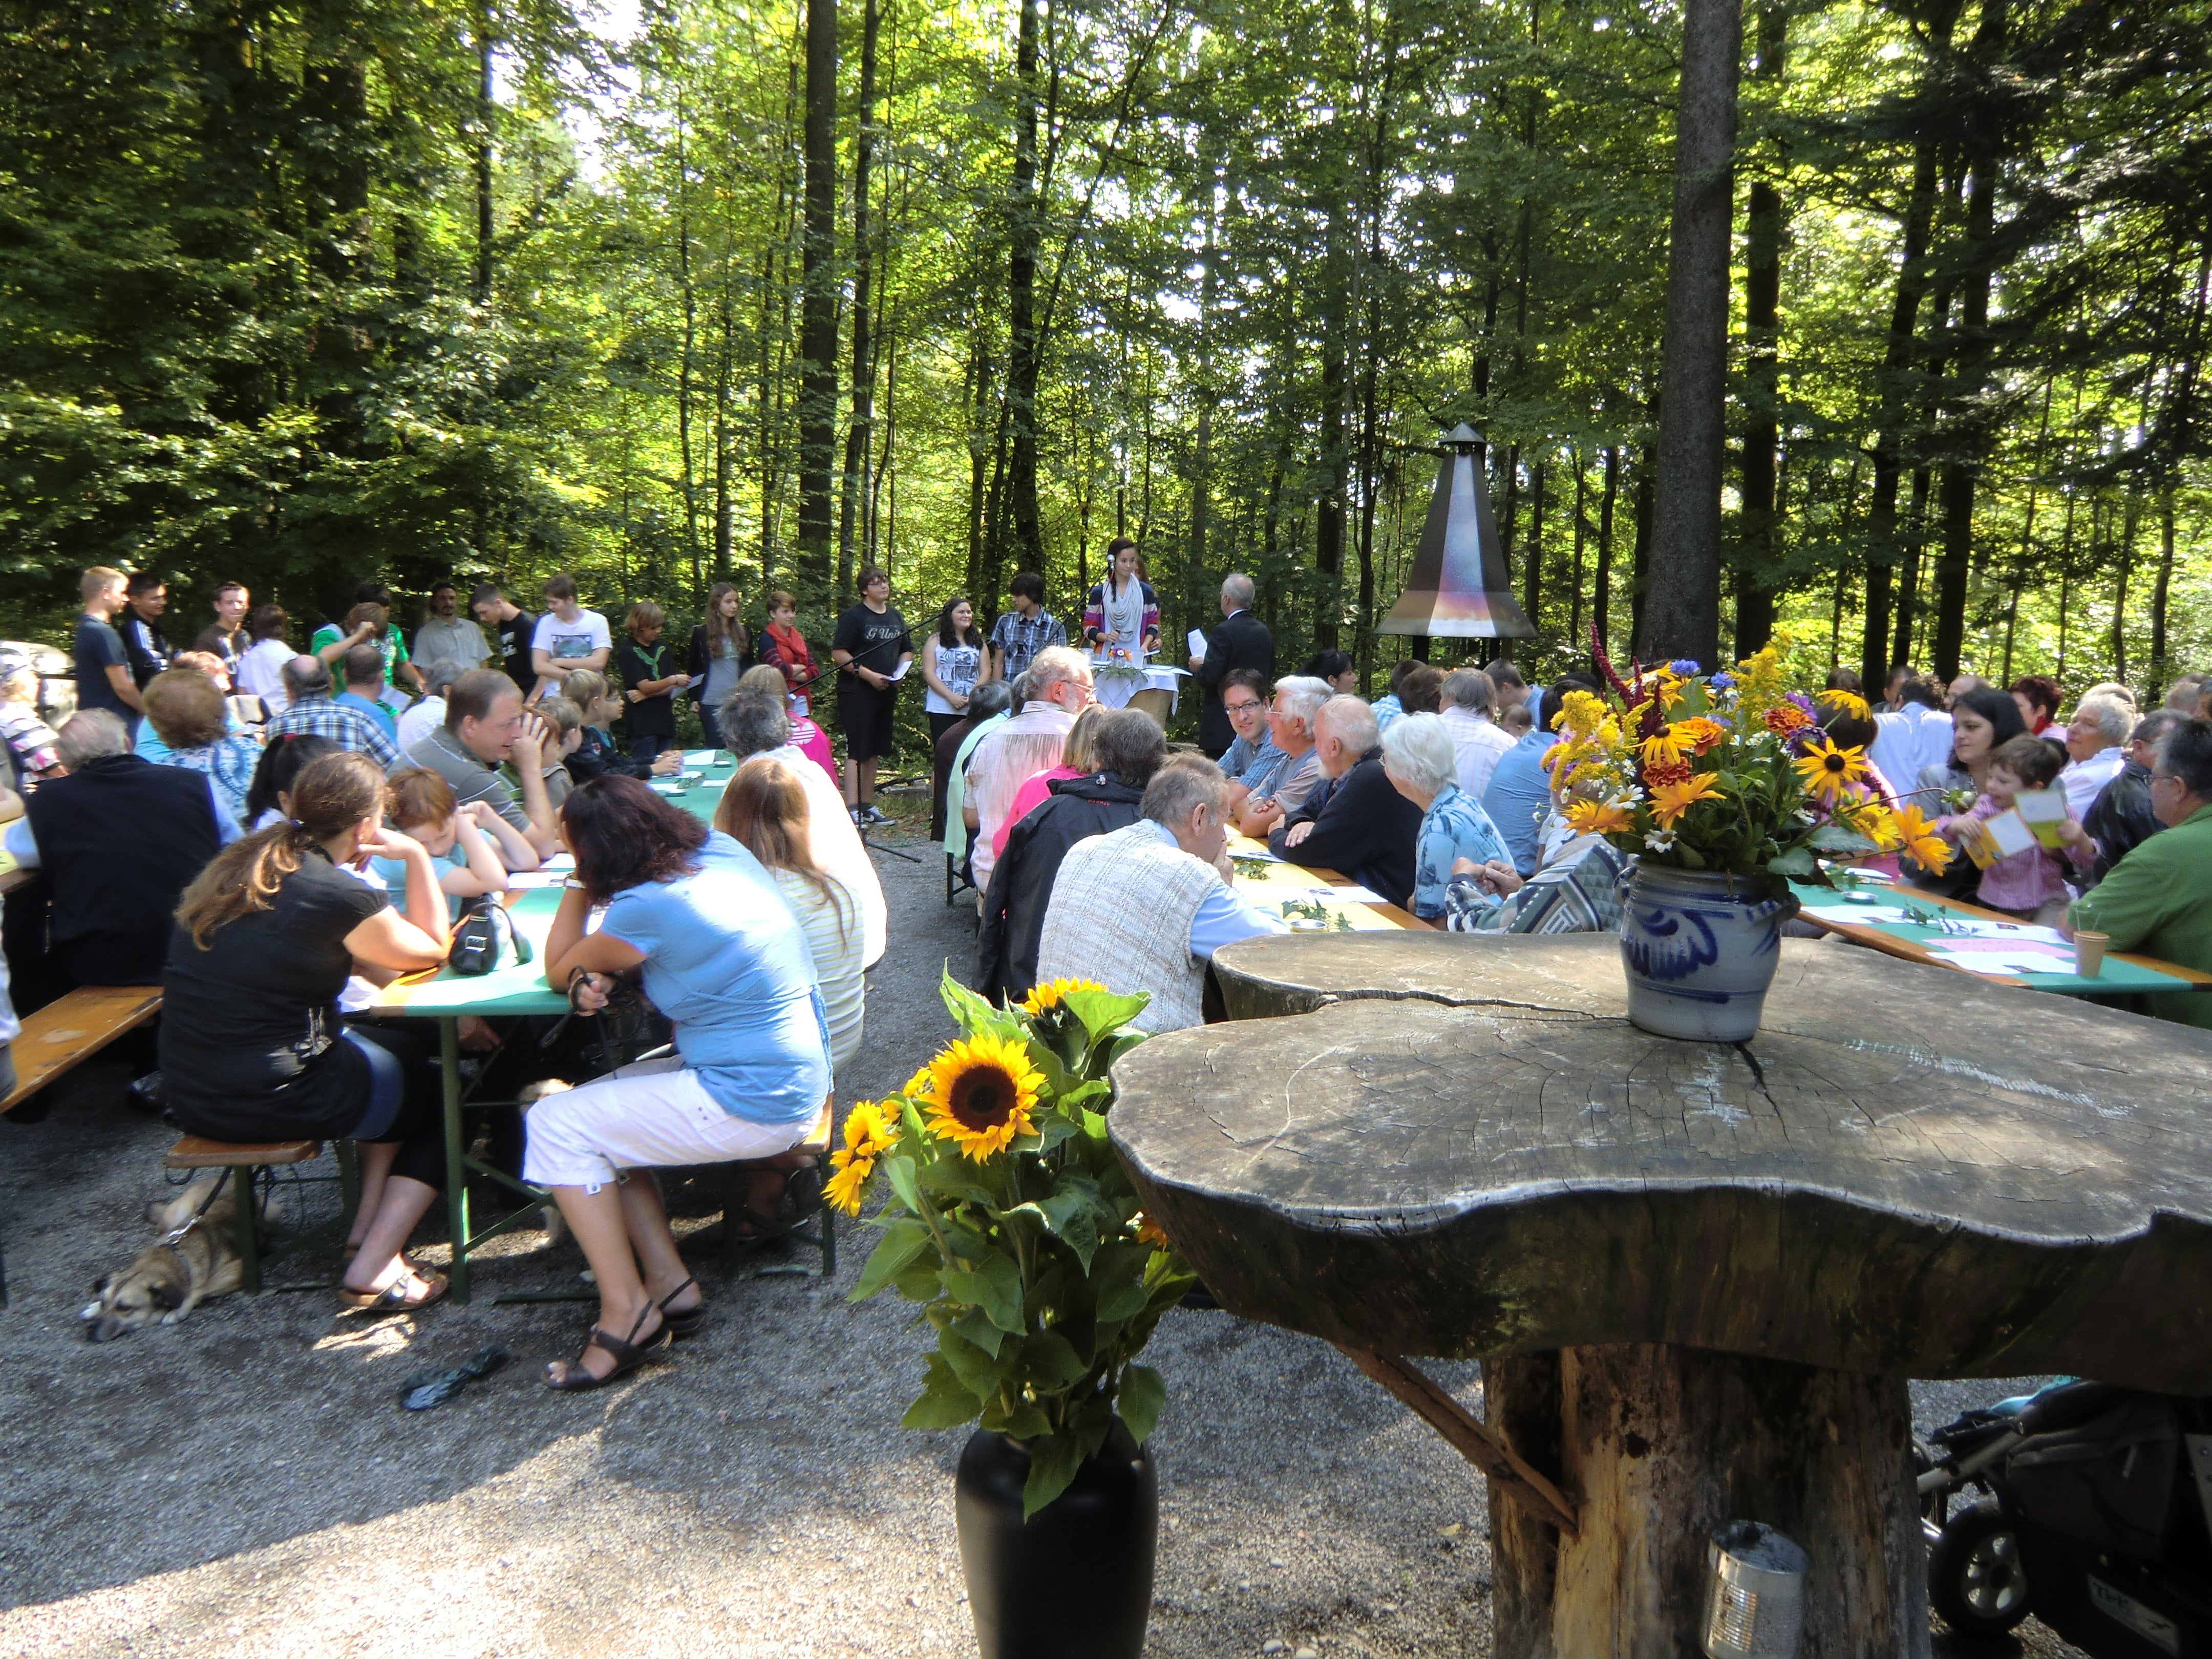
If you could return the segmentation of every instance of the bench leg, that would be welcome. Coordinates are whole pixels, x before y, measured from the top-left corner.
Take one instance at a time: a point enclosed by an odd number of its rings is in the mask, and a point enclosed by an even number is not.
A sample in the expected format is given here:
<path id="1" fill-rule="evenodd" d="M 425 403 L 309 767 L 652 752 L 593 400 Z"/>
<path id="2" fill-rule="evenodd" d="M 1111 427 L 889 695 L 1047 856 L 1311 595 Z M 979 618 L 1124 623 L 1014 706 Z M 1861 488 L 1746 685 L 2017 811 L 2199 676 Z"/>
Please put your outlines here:
<path id="1" fill-rule="evenodd" d="M 818 1212 L 821 1233 L 822 1275 L 825 1279 L 835 1278 L 836 1268 L 836 1210 L 824 1198 Z"/>
<path id="2" fill-rule="evenodd" d="M 450 1298 L 459 1305 L 469 1301 L 470 1266 L 467 1256 L 470 1222 L 465 1156 L 457 1017 L 445 1017 L 439 1019 L 443 1126 L 447 1166 L 448 1222 L 452 1242 L 448 1277 Z"/>
<path id="3" fill-rule="evenodd" d="M 257 1219 L 255 1214 L 254 1169 L 250 1166 L 235 1166 L 230 1171 L 236 1203 L 238 1244 L 241 1261 L 241 1288 L 249 1295 L 258 1295 L 261 1289 L 261 1281 Z"/>

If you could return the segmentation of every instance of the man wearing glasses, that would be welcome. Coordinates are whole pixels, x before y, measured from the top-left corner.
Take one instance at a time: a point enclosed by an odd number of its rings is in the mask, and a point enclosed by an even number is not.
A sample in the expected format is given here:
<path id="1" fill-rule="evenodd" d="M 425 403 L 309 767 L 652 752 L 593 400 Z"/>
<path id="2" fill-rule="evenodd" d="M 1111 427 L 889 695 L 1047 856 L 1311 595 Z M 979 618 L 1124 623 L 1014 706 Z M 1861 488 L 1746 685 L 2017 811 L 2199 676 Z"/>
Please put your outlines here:
<path id="1" fill-rule="evenodd" d="M 2166 829 L 2127 853 L 2095 888 L 2069 908 L 2063 929 L 2069 936 L 2077 929 L 2105 933 L 2112 952 L 2136 951 L 2187 968 L 2212 973 L 2212 722 L 2193 718 L 2171 727 L 2160 744 L 2149 781 L 2151 811 Z M 2142 1012 L 2212 1030 L 2212 993 L 2155 993 L 2142 997 Z"/>
<path id="2" fill-rule="evenodd" d="M 966 773 L 964 814 L 975 814 L 970 827 L 977 832 L 970 860 L 980 902 L 996 858 L 992 842 L 1022 786 L 1033 776 L 1059 766 L 1066 737 L 1077 715 L 1095 701 L 1094 681 L 1089 659 L 1068 647 L 1040 650 L 1020 680 L 1021 705 L 1012 718 L 994 730 L 973 753 Z"/>
<path id="3" fill-rule="evenodd" d="M 541 859 L 560 850 L 556 815 L 544 781 L 546 726 L 537 715 L 525 713 L 520 689 L 507 675 L 496 670 L 474 670 L 460 675 L 447 690 L 445 722 L 414 744 L 405 753 L 406 761 L 436 772 L 453 787 L 459 806 L 483 800 L 531 844 Z M 503 761 L 510 765 L 520 787 L 520 799 L 498 770 Z"/>

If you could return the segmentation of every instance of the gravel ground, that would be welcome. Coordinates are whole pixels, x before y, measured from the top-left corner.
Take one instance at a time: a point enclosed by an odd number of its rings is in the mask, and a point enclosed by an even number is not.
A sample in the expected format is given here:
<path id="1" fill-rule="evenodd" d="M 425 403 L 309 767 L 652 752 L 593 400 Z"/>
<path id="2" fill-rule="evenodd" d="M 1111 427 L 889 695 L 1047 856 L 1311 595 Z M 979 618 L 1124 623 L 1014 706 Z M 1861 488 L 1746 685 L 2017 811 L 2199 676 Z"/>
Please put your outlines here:
<path id="1" fill-rule="evenodd" d="M 574 1290 L 581 1257 L 525 1231 L 479 1263 L 473 1304 L 367 1324 L 335 1316 L 328 1291 L 216 1300 L 184 1322 L 94 1347 L 76 1319 L 89 1285 L 149 1242 L 139 1212 L 160 1190 L 167 1129 L 122 1105 L 120 1061 L 90 1064 L 53 1094 L 46 1121 L 0 1124 L 0 1224 L 13 1303 L 0 1316 L 0 1655 L 202 1655 L 221 1644 L 263 1656 L 705 1654 L 753 1656 L 973 1653 L 951 1514 L 951 1477 L 964 1431 L 918 1436 L 896 1425 L 920 1375 L 921 1342 L 896 1298 L 845 1304 L 866 1246 L 856 1237 L 835 1282 L 785 1271 L 811 1256 L 726 1267 L 695 1250 L 716 1315 L 702 1337 L 617 1389 L 568 1401 L 538 1386 L 544 1361 L 574 1352 L 584 1306 L 492 1304 L 499 1291 Z M 1156 1439 L 1164 1520 L 1149 1652 L 1159 1656 L 1315 1655 L 1477 1655 L 1489 1652 L 1487 1510 L 1481 1477 L 1324 1344 L 1213 1312 L 1177 1311 L 1164 1320 L 1149 1356 L 1170 1381 L 1170 1404 Z M 867 1046 L 842 1092 L 868 1096 L 896 1087 L 945 1032 L 936 973 L 972 959 L 972 914 L 943 905 L 942 860 L 915 841 L 922 865 L 882 858 L 895 946 L 872 981 Z M 451 1364 L 496 1340 L 515 1361 L 436 1412 L 397 1411 L 397 1384 L 418 1366 Z M 2002 1384 L 1917 1385 L 1923 1426 L 2009 1390 Z M 1440 1364 L 1435 1373 L 1480 1413 L 1478 1369 Z M 712 1228 L 710 1201 L 676 1192 L 679 1229 Z M 2073 1652 L 2033 1625 L 2023 1653 Z M 313 1276 L 316 1266 L 288 1261 L 273 1278 Z"/>

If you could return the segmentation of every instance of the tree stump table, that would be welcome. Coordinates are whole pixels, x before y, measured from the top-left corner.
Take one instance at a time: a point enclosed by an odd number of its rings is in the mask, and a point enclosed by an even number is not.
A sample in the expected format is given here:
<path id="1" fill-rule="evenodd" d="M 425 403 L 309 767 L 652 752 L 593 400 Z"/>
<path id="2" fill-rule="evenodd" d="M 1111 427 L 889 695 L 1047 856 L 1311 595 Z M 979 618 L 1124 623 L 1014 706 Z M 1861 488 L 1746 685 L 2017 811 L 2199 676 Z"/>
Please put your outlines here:
<path id="1" fill-rule="evenodd" d="M 1110 1130 L 1146 1202 L 1226 1309 L 1334 1342 L 1490 1475 L 1497 1653 L 1510 1657 L 1696 1654 L 1709 1533 L 1734 1517 L 1774 1525 L 1808 1550 L 1807 1656 L 1926 1655 L 1929 1642 L 1905 1379 L 2069 1372 L 2173 1393 L 2212 1391 L 2212 1034 L 1999 987 L 1840 945 L 1787 940 L 1761 1032 L 1740 1046 L 1674 1042 L 1631 1027 L 1615 940 L 1382 933 L 1274 936 L 1230 947 L 1214 959 L 1231 1022 L 1153 1037 L 1121 1060 Z M 1481 1358 L 1486 1419 L 1479 1422 L 1407 1362 L 1407 1355 Z"/>

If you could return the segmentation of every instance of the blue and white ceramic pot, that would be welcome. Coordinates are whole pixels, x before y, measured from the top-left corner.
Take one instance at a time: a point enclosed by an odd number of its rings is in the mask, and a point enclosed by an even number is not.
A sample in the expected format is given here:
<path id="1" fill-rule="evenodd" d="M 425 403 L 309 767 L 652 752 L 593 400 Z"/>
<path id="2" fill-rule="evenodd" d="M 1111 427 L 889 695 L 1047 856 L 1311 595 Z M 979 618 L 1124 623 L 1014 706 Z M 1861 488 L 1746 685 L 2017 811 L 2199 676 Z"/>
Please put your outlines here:
<path id="1" fill-rule="evenodd" d="M 1796 902 L 1782 884 L 1760 877 L 1680 869 L 1639 860 L 1627 883 L 1620 939 L 1626 980 L 1629 1018 L 1638 1028 L 1662 1036 L 1696 1041 L 1741 1042 L 1755 1034 L 1778 962 L 1782 924 L 1796 912 Z"/>

